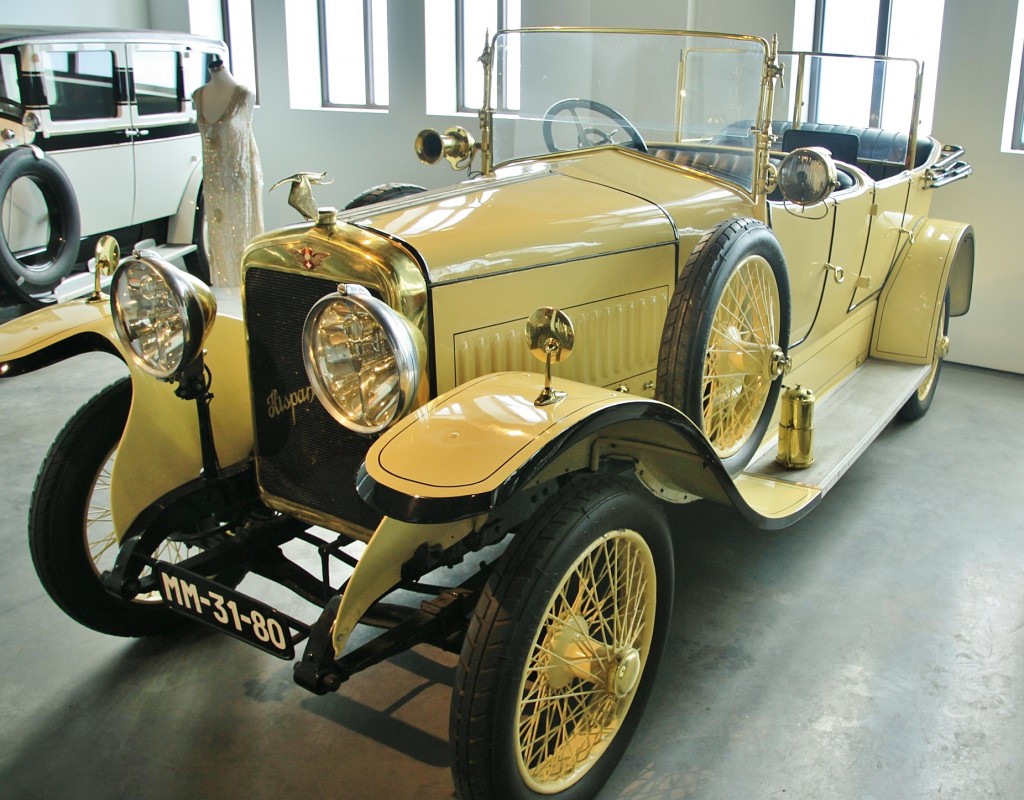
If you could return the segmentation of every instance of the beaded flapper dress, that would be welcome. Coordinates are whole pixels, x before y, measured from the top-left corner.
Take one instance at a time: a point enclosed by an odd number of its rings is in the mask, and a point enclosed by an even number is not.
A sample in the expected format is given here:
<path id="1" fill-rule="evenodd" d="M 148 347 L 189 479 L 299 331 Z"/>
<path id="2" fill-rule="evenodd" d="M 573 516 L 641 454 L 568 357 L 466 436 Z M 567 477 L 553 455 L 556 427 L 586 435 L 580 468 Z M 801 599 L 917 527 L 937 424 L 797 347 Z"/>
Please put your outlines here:
<path id="1" fill-rule="evenodd" d="M 262 187 L 263 179 L 259 156 L 252 130 L 252 114 L 256 96 L 244 86 L 237 85 L 223 113 L 214 121 L 209 120 L 202 114 L 204 85 L 194 92 L 192 98 L 198 112 L 198 126 L 202 137 L 204 178 L 203 188 L 208 234 L 209 258 L 212 286 L 235 287 L 240 285 L 241 259 L 249 240 L 263 231 Z"/>

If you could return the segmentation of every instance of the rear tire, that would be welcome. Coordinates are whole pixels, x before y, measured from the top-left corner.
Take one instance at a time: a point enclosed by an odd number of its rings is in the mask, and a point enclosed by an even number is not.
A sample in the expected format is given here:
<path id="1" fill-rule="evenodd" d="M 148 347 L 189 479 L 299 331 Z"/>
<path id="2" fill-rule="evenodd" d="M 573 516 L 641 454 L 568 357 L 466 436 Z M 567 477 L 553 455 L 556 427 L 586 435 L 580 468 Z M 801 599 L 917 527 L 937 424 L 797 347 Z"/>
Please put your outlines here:
<path id="1" fill-rule="evenodd" d="M 949 295 L 948 289 L 940 311 L 941 320 L 937 330 L 935 347 L 932 364 L 929 374 L 898 412 L 899 419 L 906 421 L 914 421 L 923 417 L 928 411 L 933 401 L 941 372 L 945 351 L 948 347 L 948 329 L 950 316 L 949 309 Z"/>
<path id="2" fill-rule="evenodd" d="M 205 213 L 204 192 L 200 189 L 197 198 L 192 241 L 196 246 L 196 250 L 184 257 L 183 261 L 189 273 L 210 285 L 211 281 L 210 265 L 208 255 L 208 240 Z"/>
<path id="3" fill-rule="evenodd" d="M 597 793 L 626 749 L 652 687 L 666 637 L 673 593 L 673 559 L 668 525 L 658 504 L 634 481 L 605 477 L 574 482 L 540 509 L 499 560 L 480 597 L 465 638 L 455 680 L 450 727 L 453 779 L 462 800 L 533 799 L 556 793 L 566 800 L 583 800 Z"/>

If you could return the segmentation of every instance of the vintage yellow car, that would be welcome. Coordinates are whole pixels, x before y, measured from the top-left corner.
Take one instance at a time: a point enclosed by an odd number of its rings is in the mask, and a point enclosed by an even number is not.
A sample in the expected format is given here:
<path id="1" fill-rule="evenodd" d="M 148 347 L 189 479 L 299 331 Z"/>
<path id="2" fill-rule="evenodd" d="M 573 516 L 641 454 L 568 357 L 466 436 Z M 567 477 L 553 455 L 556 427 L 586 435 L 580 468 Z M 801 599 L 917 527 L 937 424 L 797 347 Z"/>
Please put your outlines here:
<path id="1" fill-rule="evenodd" d="M 947 345 L 948 318 L 969 310 L 975 241 L 970 225 L 928 216 L 933 190 L 971 173 L 960 151 L 917 131 L 921 67 L 913 61 L 785 53 L 763 38 L 689 32 L 564 29 L 501 31 L 484 52 L 486 99 L 477 130 L 422 131 L 414 142 L 421 159 L 469 170 L 465 181 L 427 193 L 386 186 L 346 211 L 317 206 L 319 173 L 293 175 L 290 199 L 307 221 L 253 239 L 244 258 L 241 310 L 224 307 L 206 286 L 145 251 L 122 259 L 109 241 L 97 261 L 116 268 L 109 293 L 24 316 L 0 329 L 0 372 L 9 376 L 91 349 L 124 358 L 132 375 L 100 393 L 72 418 L 44 462 L 31 507 L 29 539 L 38 574 L 50 595 L 70 616 L 103 633 L 133 636 L 162 632 L 185 619 L 200 620 L 294 664 L 297 683 L 318 694 L 337 690 L 350 675 L 420 642 L 459 653 L 450 726 L 454 783 L 461 798 L 591 797 L 606 780 L 636 727 L 665 644 L 673 587 L 672 537 L 663 508 L 701 498 L 730 505 L 756 526 L 780 529 L 811 510 L 890 419 L 921 417 L 932 403 Z M 295 601 L 270 605 L 262 591 L 268 580 L 289 590 Z"/>

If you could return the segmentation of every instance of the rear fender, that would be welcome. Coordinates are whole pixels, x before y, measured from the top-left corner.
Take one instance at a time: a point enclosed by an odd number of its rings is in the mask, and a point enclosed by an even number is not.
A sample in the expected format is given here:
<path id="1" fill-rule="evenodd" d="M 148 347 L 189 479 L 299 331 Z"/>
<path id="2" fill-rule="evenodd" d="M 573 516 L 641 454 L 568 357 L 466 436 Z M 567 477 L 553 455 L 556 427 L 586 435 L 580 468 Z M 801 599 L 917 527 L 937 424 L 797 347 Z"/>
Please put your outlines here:
<path id="1" fill-rule="evenodd" d="M 199 193 L 202 185 L 203 175 L 202 164 L 200 160 L 195 165 L 175 214 L 169 219 L 167 237 L 167 242 L 177 244 L 187 244 L 194 241 L 196 215 Z"/>
<path id="2" fill-rule="evenodd" d="M 928 218 L 918 229 L 906 257 L 898 263 L 881 293 L 871 343 L 871 357 L 917 364 L 932 363 L 938 328 L 942 323 L 941 306 L 948 286 L 951 316 L 965 314 L 970 304 L 974 262 L 973 230 L 969 224 Z"/>
<path id="3" fill-rule="evenodd" d="M 664 403 L 569 381 L 555 382 L 568 395 L 556 404 L 543 406 L 533 404 L 542 387 L 536 373 L 497 373 L 468 382 L 433 400 L 390 430 L 371 447 L 356 482 L 361 497 L 386 515 L 354 570 L 334 623 L 334 646 L 339 657 L 351 630 L 370 604 L 397 584 L 403 566 L 422 545 L 450 547 L 495 518 L 517 498 L 574 474 L 629 468 L 652 495 L 677 504 L 703 498 L 735 506 L 748 520 L 763 528 L 778 528 L 795 521 L 819 501 L 819 491 L 797 484 L 742 475 L 732 480 L 701 431 L 686 416 Z"/>

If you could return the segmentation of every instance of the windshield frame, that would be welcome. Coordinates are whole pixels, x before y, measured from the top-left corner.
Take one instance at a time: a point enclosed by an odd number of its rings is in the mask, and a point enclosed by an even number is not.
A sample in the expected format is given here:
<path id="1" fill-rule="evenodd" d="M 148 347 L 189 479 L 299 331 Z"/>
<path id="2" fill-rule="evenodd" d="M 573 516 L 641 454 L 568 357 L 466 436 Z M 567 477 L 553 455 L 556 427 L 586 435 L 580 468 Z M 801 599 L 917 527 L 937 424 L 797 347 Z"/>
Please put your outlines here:
<path id="1" fill-rule="evenodd" d="M 756 107 L 752 126 L 743 133 L 753 135 L 755 141 L 749 152 L 755 157 L 751 186 L 732 184 L 753 198 L 763 197 L 767 179 L 767 158 L 771 137 L 771 112 L 777 65 L 777 39 L 769 41 L 759 36 L 676 29 L 566 27 L 524 27 L 498 31 L 491 39 L 481 58 L 485 71 L 484 104 L 479 113 L 481 137 L 482 167 L 484 174 L 493 174 L 495 167 L 526 160 L 557 157 L 559 153 L 534 152 L 506 157 L 496 155 L 494 124 L 517 116 L 495 107 L 495 91 L 500 65 L 495 55 L 501 51 L 501 41 L 510 37 L 543 34 L 571 35 L 590 34 L 596 36 L 613 35 L 652 36 L 663 40 L 674 37 L 684 43 L 707 42 L 709 47 L 700 49 L 709 52 L 732 52 L 750 58 L 756 56 L 759 86 L 747 85 L 758 97 L 749 107 Z M 677 91 L 684 77 L 684 53 L 688 56 L 695 48 L 682 46 L 678 60 Z M 677 134 L 681 132 L 682 99 L 673 109 L 674 123 Z M 730 49 L 730 42 L 739 47 Z"/>

